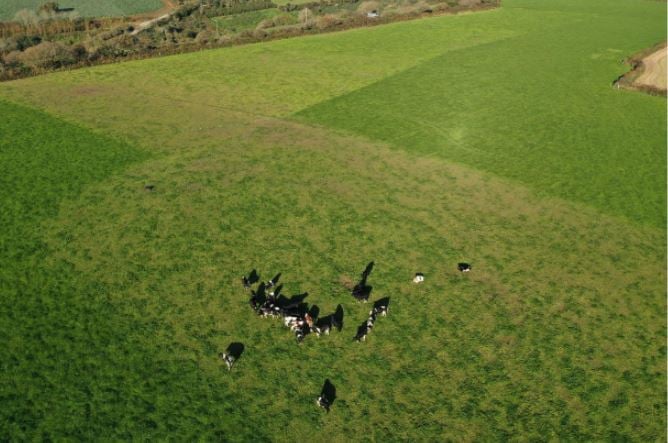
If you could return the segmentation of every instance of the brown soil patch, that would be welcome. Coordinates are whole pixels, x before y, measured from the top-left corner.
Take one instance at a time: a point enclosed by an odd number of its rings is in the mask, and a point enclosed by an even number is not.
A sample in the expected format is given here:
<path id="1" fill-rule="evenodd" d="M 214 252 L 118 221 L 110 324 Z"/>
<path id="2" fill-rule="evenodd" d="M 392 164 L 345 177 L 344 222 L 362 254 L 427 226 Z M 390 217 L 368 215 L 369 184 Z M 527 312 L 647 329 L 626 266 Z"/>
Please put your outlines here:
<path id="1" fill-rule="evenodd" d="M 634 68 L 616 80 L 613 84 L 614 87 L 642 91 L 654 95 L 661 95 L 665 97 L 667 94 L 667 81 L 666 57 L 667 53 L 666 42 L 664 42 L 630 57 L 626 62 Z"/>
<path id="2" fill-rule="evenodd" d="M 667 73 L 666 66 L 666 59 L 667 53 L 665 45 L 664 47 L 644 58 L 643 57 L 642 63 L 643 71 L 634 82 L 637 84 L 652 87 L 666 91 L 667 85 L 667 81 L 666 77 Z"/>

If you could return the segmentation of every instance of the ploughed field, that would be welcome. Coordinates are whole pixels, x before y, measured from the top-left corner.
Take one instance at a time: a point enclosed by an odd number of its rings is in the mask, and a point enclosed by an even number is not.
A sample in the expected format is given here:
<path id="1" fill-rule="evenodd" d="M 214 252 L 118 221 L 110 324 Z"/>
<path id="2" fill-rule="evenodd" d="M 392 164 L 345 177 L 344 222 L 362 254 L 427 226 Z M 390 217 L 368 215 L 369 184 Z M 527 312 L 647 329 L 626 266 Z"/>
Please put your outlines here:
<path id="1" fill-rule="evenodd" d="M 123 16 L 156 10 L 161 8 L 164 3 L 160 0 L 69 0 L 58 2 L 61 8 L 72 8 L 83 17 L 108 16 Z M 0 21 L 5 20 L 12 20 L 17 12 L 23 9 L 26 9 L 34 11 L 46 2 L 42 0 L 3 0 L 0 3 Z"/>
<path id="2" fill-rule="evenodd" d="M 0 368 L 0 436 L 11 439 L 223 439 L 231 441 L 379 440 L 622 439 L 645 441 L 666 438 L 665 99 L 610 87 L 626 68 L 619 60 L 664 39 L 666 3 L 635 0 L 509 0 L 495 11 L 412 21 L 366 29 L 105 66 L 0 84 Z M 326 337 L 307 336 L 301 346 L 279 320 L 261 319 L 251 309 L 239 277 L 256 267 L 264 280 L 281 271 L 286 295 L 310 292 L 306 300 L 328 315 L 341 303 L 345 313 L 343 330 Z M 389 316 L 380 318 L 364 344 L 351 340 L 371 306 L 355 302 L 346 286 L 373 260 L 371 300 L 391 297 Z M 338 396 L 327 415 L 314 404 L 325 378 L 335 384 Z M 246 348 L 230 372 L 218 356 L 233 341 Z M 474 265 L 469 274 L 456 271 L 460 260 Z M 415 271 L 426 274 L 423 284 L 411 283 Z"/>

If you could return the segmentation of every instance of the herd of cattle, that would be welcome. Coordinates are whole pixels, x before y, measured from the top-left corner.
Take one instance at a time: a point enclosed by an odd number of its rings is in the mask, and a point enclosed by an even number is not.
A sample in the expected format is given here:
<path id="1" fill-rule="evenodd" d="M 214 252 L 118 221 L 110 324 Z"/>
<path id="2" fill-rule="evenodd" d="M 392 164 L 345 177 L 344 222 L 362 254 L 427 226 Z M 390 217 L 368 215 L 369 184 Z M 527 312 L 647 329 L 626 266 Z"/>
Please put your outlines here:
<path id="1" fill-rule="evenodd" d="M 256 314 L 262 317 L 275 317 L 282 318 L 284 325 L 294 332 L 297 342 L 301 343 L 308 334 L 313 333 L 318 336 L 327 335 L 334 329 L 342 331 L 344 314 L 341 304 L 337 306 L 335 312 L 321 317 L 319 313 L 319 308 L 315 305 L 310 306 L 303 300 L 308 296 L 308 292 L 288 297 L 280 293 L 284 285 L 279 285 L 280 273 L 275 276 L 269 281 L 261 282 L 256 270 L 252 270 L 250 274 L 241 278 L 244 288 L 250 292 L 249 304 Z M 388 316 L 390 298 L 386 297 L 375 301 L 367 319 L 361 323 L 357 329 L 357 333 L 353 339 L 358 342 L 365 341 L 366 337 L 373 328 L 378 316 Z M 360 281 L 351 289 L 352 296 L 358 301 L 367 302 L 373 288 L 367 282 L 375 264 L 371 262 L 366 267 L 361 276 Z M 327 379 L 317 400 L 319 406 L 328 411 L 336 396 L 336 390 L 332 383 Z M 239 343 L 232 343 L 225 352 L 219 355 L 230 370 L 245 348 Z M 466 263 L 458 263 L 458 269 L 462 272 L 468 272 L 472 267 Z M 413 282 L 420 283 L 424 281 L 424 275 L 416 272 Z M 258 284 L 257 288 L 253 287 Z"/>
<path id="2" fill-rule="evenodd" d="M 313 333 L 318 336 L 327 335 L 334 329 L 342 331 L 344 315 L 342 305 L 338 305 L 334 313 L 320 317 L 317 305 L 310 306 L 303 301 L 309 293 L 298 294 L 288 298 L 281 293 L 283 286 L 278 284 L 281 274 L 279 273 L 267 282 L 260 282 L 257 288 L 252 288 L 260 279 L 255 269 L 249 275 L 241 277 L 245 288 L 251 292 L 249 303 L 252 309 L 261 317 L 281 317 L 285 326 L 294 332 L 297 342 L 301 343 L 308 334 Z M 378 315 L 386 316 L 389 309 L 389 296 L 375 302 L 367 318 L 358 328 L 354 341 L 365 341 L 367 335 L 373 328 Z M 352 289 L 352 295 L 357 301 L 367 302 L 371 292 L 372 288 L 367 281 L 375 264 L 371 262 L 366 267 L 359 282 Z"/>

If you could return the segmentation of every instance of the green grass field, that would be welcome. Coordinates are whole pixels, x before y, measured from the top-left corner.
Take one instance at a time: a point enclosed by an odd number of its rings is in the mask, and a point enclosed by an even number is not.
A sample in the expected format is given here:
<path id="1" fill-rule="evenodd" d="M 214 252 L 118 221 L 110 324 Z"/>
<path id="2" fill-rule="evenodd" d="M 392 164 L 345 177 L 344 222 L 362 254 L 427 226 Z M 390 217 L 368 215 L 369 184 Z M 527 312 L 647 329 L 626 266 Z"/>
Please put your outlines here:
<path id="1" fill-rule="evenodd" d="M 218 17 L 212 19 L 217 25 L 217 29 L 222 32 L 227 31 L 233 33 L 249 29 L 255 29 L 260 22 L 267 19 L 271 19 L 281 14 L 281 11 L 275 8 L 267 9 L 236 14 L 228 16 Z M 297 18 L 293 17 L 292 19 L 296 24 Z"/>
<path id="2" fill-rule="evenodd" d="M 103 1 L 95 0 L 69 0 L 57 2 L 61 8 L 72 8 L 83 17 L 108 16 L 122 16 L 157 10 L 163 6 L 162 0 L 107 0 Z M 18 11 L 24 9 L 35 10 L 47 1 L 41 0 L 3 0 L 0 4 L 0 20 L 11 20 Z"/>
<path id="3" fill-rule="evenodd" d="M 666 4 L 636 0 L 512 0 L 496 11 L 413 21 L 372 28 L 92 68 L 0 84 L 0 224 L 0 405 L 0 436 L 4 439 L 147 439 L 251 441 L 374 441 L 569 440 L 658 441 L 666 438 L 665 100 L 609 87 L 625 68 L 618 60 L 664 38 Z M 309 336 L 300 347 L 278 320 L 263 320 L 252 314 L 238 277 L 255 266 L 265 278 L 282 271 L 287 294 L 305 291 L 325 315 L 341 302 L 346 313 L 343 332 L 324 337 Z M 380 319 L 365 344 L 351 341 L 370 306 L 355 303 L 341 282 L 356 278 L 369 260 L 375 260 L 372 299 L 391 296 L 390 316 Z M 335 383 L 339 395 L 328 415 L 317 409 L 314 401 L 325 378 Z M 230 373 L 216 356 L 232 341 L 244 342 L 247 350 Z M 457 273 L 457 261 L 472 262 L 472 273 Z M 411 284 L 414 271 L 426 274 L 424 285 Z"/>

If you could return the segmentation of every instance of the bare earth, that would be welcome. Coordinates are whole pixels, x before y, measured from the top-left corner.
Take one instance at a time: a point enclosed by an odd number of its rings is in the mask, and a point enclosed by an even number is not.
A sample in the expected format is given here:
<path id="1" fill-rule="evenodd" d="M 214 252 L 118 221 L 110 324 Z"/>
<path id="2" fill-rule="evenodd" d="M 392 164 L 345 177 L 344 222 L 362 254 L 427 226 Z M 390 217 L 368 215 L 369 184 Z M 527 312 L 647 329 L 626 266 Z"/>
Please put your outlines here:
<path id="1" fill-rule="evenodd" d="M 644 68 L 643 71 L 634 82 L 636 85 L 653 87 L 665 91 L 667 88 L 667 69 L 666 62 L 667 48 L 664 47 L 646 57 L 642 60 Z"/>

